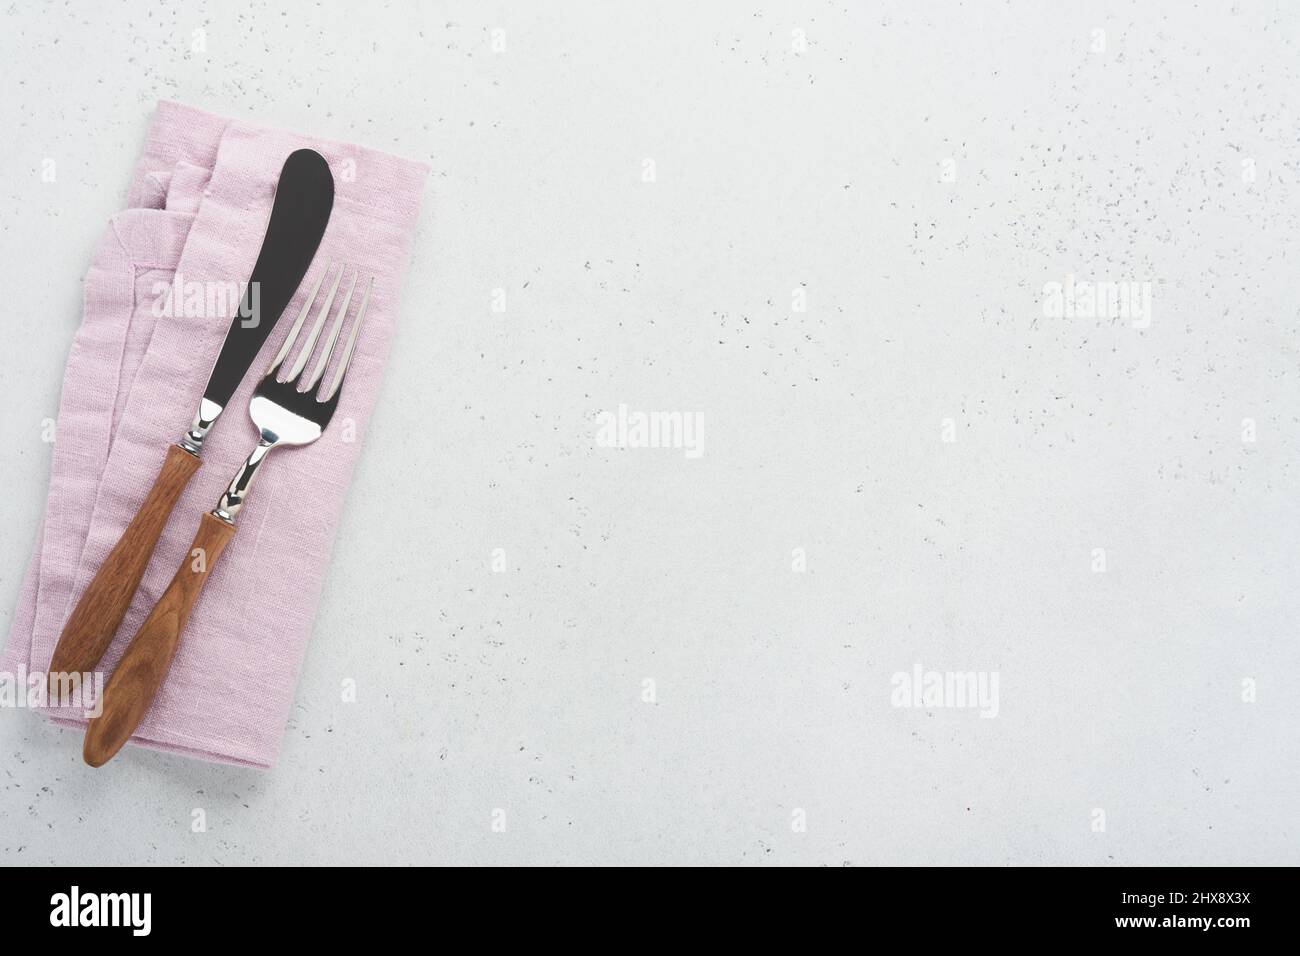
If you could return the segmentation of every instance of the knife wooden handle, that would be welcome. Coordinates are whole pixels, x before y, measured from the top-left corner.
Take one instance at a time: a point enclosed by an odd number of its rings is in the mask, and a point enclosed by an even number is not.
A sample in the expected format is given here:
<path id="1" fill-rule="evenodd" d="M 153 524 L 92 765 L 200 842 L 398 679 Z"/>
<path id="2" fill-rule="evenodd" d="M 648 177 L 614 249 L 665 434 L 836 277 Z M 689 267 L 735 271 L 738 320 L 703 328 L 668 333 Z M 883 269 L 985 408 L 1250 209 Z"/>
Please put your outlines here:
<path id="1" fill-rule="evenodd" d="M 206 512 L 189 550 L 169 585 L 128 647 L 103 691 L 100 714 L 89 721 L 83 748 L 84 761 L 92 767 L 99 767 L 115 755 L 135 730 L 167 675 L 182 632 L 208 576 L 235 531 L 234 525 Z"/>
<path id="2" fill-rule="evenodd" d="M 88 673 L 94 670 L 107 649 L 131 602 L 161 533 L 180 495 L 200 465 L 199 457 L 174 444 L 169 449 L 164 463 L 142 505 L 86 589 L 64 627 L 48 669 L 53 689 L 55 675 Z"/>

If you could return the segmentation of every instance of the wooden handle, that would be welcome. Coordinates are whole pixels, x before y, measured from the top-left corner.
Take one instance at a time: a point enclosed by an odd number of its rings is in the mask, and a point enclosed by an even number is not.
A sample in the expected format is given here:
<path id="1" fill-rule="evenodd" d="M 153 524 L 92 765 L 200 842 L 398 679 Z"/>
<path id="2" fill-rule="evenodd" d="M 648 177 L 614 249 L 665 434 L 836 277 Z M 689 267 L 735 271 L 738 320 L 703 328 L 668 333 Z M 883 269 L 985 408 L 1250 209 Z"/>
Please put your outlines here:
<path id="1" fill-rule="evenodd" d="M 136 729 L 168 672 L 183 629 L 211 570 L 234 533 L 234 525 L 206 512 L 191 546 L 171 582 L 130 644 L 103 691 L 102 712 L 88 723 L 83 752 L 85 763 L 98 768 L 113 757 Z"/>
<path id="2" fill-rule="evenodd" d="M 164 463 L 142 505 L 86 589 L 64 627 L 48 669 L 53 696 L 56 675 L 89 673 L 95 669 L 108 647 L 130 604 L 161 533 L 180 495 L 200 465 L 200 458 L 175 444 L 169 449 Z"/>

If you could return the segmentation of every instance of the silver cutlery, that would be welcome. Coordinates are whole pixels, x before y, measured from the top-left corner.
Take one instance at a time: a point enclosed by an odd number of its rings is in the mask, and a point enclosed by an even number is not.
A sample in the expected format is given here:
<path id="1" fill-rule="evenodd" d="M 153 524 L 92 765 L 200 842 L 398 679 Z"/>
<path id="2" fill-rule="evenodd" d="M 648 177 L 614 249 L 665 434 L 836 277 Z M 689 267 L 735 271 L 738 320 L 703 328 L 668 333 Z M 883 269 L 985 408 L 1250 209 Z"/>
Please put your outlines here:
<path id="1" fill-rule="evenodd" d="M 333 417 L 367 307 L 374 279 L 369 278 L 328 387 L 320 383 L 335 352 L 361 272 L 354 271 L 313 370 L 303 378 L 344 276 L 345 266 L 340 264 L 308 335 L 283 380 L 279 376 L 296 343 L 329 269 L 328 265 L 317 280 L 285 340 L 250 399 L 249 412 L 260 438 L 213 510 L 202 516 L 197 534 L 171 582 L 132 641 L 104 689 L 101 713 L 88 723 L 83 752 L 85 762 L 97 768 L 113 757 L 136 729 L 167 674 L 186 623 L 210 572 L 235 533 L 235 521 L 262 463 L 275 447 L 308 445 L 318 439 Z"/>
<path id="2" fill-rule="evenodd" d="M 169 451 L 157 476 L 139 509 L 86 588 L 64 626 L 47 670 L 53 700 L 64 683 L 57 676 L 94 672 L 129 607 L 160 536 L 179 497 L 198 468 L 203 441 L 239 385 L 308 270 L 325 231 L 333 207 L 334 183 L 327 160 L 312 149 L 299 149 L 290 154 L 281 169 L 263 241 L 237 314 L 232 318 L 191 427 Z"/>

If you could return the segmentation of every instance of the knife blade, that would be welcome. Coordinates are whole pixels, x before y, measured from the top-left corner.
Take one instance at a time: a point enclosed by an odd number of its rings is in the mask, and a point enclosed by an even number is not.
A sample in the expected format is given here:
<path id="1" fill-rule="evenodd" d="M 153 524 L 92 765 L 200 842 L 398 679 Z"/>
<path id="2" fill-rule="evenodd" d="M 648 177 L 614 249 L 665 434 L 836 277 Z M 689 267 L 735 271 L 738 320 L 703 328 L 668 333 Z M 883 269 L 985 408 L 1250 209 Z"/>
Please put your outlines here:
<path id="1" fill-rule="evenodd" d="M 302 280 L 319 245 L 332 209 L 334 183 L 327 161 L 315 150 L 303 149 L 290 154 L 283 167 L 264 241 L 237 311 L 211 373 L 191 429 L 178 444 L 197 456 L 204 438 L 225 407 Z"/>

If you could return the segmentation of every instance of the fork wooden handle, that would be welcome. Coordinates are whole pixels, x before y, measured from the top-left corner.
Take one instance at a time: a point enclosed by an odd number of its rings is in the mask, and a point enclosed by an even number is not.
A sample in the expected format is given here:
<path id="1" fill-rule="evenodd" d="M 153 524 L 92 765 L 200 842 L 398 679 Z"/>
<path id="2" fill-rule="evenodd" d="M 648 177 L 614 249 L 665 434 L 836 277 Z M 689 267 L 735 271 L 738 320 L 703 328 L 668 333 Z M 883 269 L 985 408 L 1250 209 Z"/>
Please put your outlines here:
<path id="1" fill-rule="evenodd" d="M 128 647 L 103 691 L 100 714 L 89 721 L 82 753 L 86 763 L 93 767 L 101 766 L 116 754 L 138 726 L 169 670 L 182 632 L 208 576 L 235 531 L 234 525 L 205 512 L 193 542 L 171 582 Z"/>
<path id="2" fill-rule="evenodd" d="M 200 465 L 199 457 L 174 444 L 169 449 L 165 460 L 151 488 L 136 514 L 87 587 L 64 627 L 48 669 L 50 675 L 93 672 L 107 649 L 130 604 L 161 533 L 180 495 Z"/>

